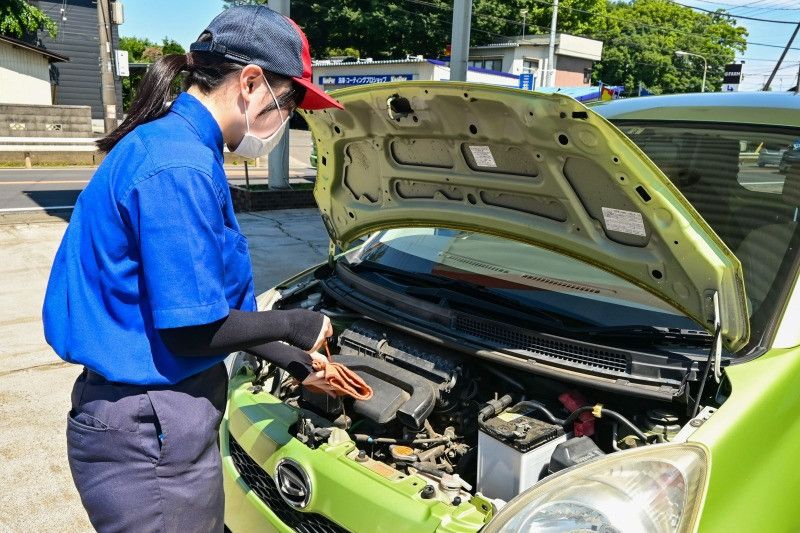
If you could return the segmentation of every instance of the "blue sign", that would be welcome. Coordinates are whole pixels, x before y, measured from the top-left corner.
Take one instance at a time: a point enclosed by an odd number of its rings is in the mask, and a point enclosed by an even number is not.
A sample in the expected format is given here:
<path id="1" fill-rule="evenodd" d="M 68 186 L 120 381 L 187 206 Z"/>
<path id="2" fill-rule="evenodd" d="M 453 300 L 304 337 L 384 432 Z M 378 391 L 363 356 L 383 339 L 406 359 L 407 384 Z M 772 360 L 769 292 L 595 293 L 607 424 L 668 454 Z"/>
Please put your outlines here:
<path id="1" fill-rule="evenodd" d="M 535 87 L 535 75 L 532 73 L 525 73 L 519 75 L 519 83 L 518 87 L 521 89 L 533 90 Z"/>
<path id="2" fill-rule="evenodd" d="M 402 81 L 408 81 L 413 79 L 413 74 L 367 74 L 363 75 L 345 75 L 319 76 L 319 85 L 356 85 Z"/>

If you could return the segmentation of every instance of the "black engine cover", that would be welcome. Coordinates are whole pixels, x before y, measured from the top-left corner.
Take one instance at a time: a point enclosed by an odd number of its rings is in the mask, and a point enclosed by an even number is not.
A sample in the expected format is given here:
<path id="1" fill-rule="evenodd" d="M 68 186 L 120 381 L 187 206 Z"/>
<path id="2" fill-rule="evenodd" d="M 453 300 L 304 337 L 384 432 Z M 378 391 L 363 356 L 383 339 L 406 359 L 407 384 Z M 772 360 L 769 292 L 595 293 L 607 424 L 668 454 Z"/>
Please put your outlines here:
<path id="1" fill-rule="evenodd" d="M 342 363 L 358 373 L 373 389 L 373 397 L 367 401 L 354 401 L 353 408 L 355 412 L 378 423 L 385 423 L 396 418 L 406 426 L 419 428 L 445 394 L 454 388 L 461 370 L 458 359 L 446 352 L 413 337 L 368 320 L 362 320 L 354 323 L 339 336 L 339 354 L 334 356 L 334 360 Z"/>

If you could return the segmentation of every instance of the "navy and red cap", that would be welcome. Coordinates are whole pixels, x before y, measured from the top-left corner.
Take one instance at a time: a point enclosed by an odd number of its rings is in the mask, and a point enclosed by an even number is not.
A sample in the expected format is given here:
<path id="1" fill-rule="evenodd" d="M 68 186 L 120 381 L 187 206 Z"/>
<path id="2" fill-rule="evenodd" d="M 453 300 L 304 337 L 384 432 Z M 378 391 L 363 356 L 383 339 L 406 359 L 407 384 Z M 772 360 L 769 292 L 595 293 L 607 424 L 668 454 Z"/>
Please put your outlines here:
<path id="1" fill-rule="evenodd" d="M 305 95 L 299 107 L 305 109 L 319 109 L 333 107 L 342 108 L 341 104 L 330 96 L 320 87 L 313 83 L 309 43 L 304 33 L 294 21 L 262 5 L 245 5 L 228 8 L 212 20 L 203 34 L 210 34 L 211 40 L 194 42 L 190 47 L 190 51 L 215 53 L 223 56 L 230 61 L 243 64 L 254 64 L 269 72 L 288 77 L 306 89 Z"/>

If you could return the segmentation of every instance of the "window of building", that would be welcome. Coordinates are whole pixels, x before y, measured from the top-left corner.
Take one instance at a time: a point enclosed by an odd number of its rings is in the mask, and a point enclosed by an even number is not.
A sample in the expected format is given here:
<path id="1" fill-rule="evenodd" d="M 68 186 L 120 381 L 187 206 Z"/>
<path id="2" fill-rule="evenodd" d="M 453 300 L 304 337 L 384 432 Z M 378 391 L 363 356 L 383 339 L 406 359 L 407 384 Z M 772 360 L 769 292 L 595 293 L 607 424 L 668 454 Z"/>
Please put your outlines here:
<path id="1" fill-rule="evenodd" d="M 498 71 L 502 71 L 502 58 L 478 58 L 468 60 L 468 66 Z"/>
<path id="2" fill-rule="evenodd" d="M 537 73 L 540 67 L 540 61 L 537 59 L 523 59 L 523 73 Z"/>
<path id="3" fill-rule="evenodd" d="M 587 84 L 591 83 L 592 69 L 587 67 L 588 68 L 584 68 L 583 75 L 583 82 Z"/>

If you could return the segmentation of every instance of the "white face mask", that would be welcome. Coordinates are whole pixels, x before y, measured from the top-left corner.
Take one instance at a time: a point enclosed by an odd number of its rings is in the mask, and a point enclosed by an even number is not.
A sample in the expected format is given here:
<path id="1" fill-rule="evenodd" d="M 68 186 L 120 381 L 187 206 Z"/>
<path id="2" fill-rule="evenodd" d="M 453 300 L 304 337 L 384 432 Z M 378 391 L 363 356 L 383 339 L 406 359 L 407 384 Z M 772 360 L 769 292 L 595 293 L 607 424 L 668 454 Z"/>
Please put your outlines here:
<path id="1" fill-rule="evenodd" d="M 249 119 L 247 112 L 247 102 L 245 102 L 245 115 L 247 127 L 247 131 L 240 142 L 232 153 L 248 159 L 253 159 L 267 155 L 280 141 L 285 130 L 288 125 L 290 117 L 286 116 L 280 126 L 267 138 L 260 138 L 250 132 Z M 265 77 L 266 84 L 272 96 L 281 117 L 283 117 L 283 113 L 276 97 Z"/>

